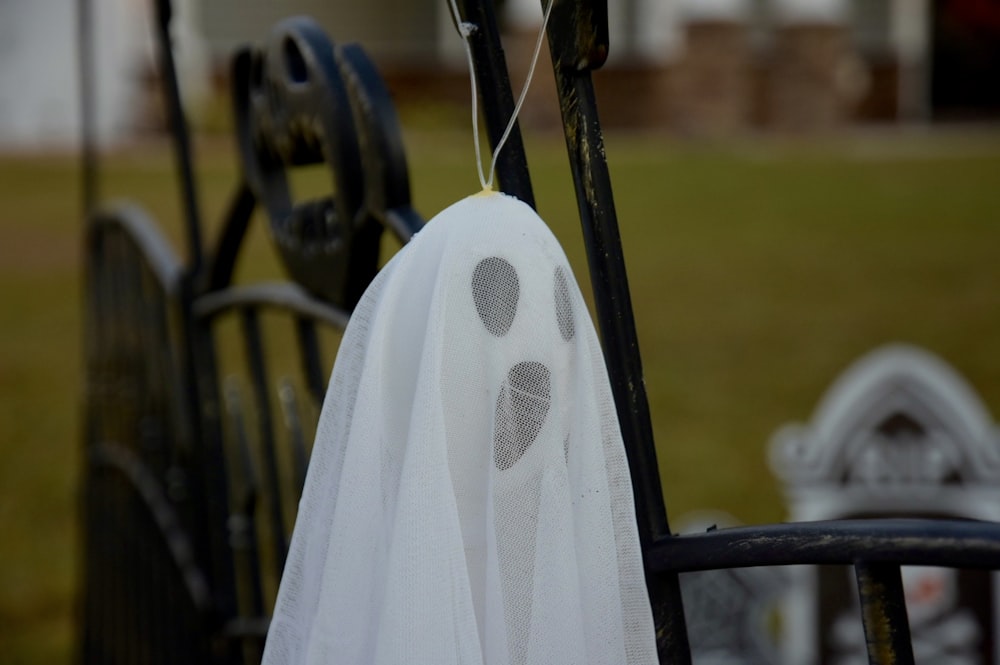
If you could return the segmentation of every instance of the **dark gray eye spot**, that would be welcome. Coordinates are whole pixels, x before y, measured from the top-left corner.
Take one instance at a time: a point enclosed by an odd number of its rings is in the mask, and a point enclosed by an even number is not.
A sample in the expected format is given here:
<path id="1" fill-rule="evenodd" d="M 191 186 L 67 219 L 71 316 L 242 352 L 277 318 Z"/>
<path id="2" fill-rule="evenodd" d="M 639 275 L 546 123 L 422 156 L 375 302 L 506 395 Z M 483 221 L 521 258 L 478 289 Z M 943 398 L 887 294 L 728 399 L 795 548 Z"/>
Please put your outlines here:
<path id="1" fill-rule="evenodd" d="M 567 342 L 575 336 L 575 326 L 568 282 L 565 272 L 561 266 L 556 266 L 554 274 L 554 298 L 557 323 L 562 337 Z"/>
<path id="2" fill-rule="evenodd" d="M 499 257 L 493 256 L 481 260 L 475 267 L 472 278 L 472 291 L 477 312 L 487 330 L 495 336 L 502 337 L 509 331 L 516 314 L 519 297 L 519 282 L 516 270 L 509 262 Z"/>
<path id="3" fill-rule="evenodd" d="M 543 364 L 531 361 L 518 363 L 509 370 L 507 379 L 501 387 L 496 406 L 494 440 L 494 461 L 498 469 L 505 470 L 513 466 L 524 454 L 537 437 L 547 416 L 551 402 L 551 383 L 550 370 Z"/>

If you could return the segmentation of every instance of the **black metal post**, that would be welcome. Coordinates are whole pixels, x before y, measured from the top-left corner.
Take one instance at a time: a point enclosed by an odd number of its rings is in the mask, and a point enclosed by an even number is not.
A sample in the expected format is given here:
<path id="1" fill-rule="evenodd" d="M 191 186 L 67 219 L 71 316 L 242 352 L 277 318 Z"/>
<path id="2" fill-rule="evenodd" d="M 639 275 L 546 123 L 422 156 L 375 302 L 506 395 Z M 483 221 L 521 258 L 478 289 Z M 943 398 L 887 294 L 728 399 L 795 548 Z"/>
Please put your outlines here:
<path id="1" fill-rule="evenodd" d="M 220 290 L 230 285 L 236 265 L 236 261 L 257 202 L 254 193 L 244 178 L 239 184 L 235 193 L 232 197 L 221 233 L 209 257 L 209 264 L 206 268 L 206 274 L 203 287 L 199 292 Z"/>
<path id="2" fill-rule="evenodd" d="M 78 69 L 80 93 L 81 186 L 81 193 L 84 216 L 88 217 L 94 211 L 98 198 L 96 129 L 94 125 L 96 77 L 93 54 L 93 16 L 91 0 L 78 0 L 77 7 Z"/>
<path id="3" fill-rule="evenodd" d="M 914 665 L 911 638 L 899 564 L 894 564 L 858 561 L 855 565 L 866 643 L 869 661 L 872 665 Z"/>
<path id="4" fill-rule="evenodd" d="M 608 52 L 607 0 L 560 0 L 553 7 L 547 31 L 552 56 L 566 140 L 588 258 L 599 328 L 623 438 L 627 451 L 636 504 L 636 517 L 643 550 L 648 552 L 651 544 L 671 537 L 661 487 L 626 270 L 591 73 L 605 62 Z M 678 582 L 676 573 L 648 575 L 661 662 L 680 663 L 691 662 Z"/>
<path id="5" fill-rule="evenodd" d="M 270 537 L 277 577 L 281 576 L 288 550 L 283 513 L 281 507 L 281 487 L 279 475 L 272 409 L 269 392 L 270 385 L 265 354 L 265 343 L 257 310 L 253 307 L 242 310 L 243 337 L 245 346 L 247 367 L 251 376 L 257 430 L 262 460 L 267 502 L 265 509 L 269 512 L 271 532 Z"/>
<path id="6" fill-rule="evenodd" d="M 183 110 L 170 33 L 170 25 L 172 18 L 171 0 L 156 0 L 157 16 L 156 24 L 161 68 L 168 117 L 175 146 L 175 156 L 181 188 L 182 208 L 184 215 L 189 254 L 189 264 L 192 274 L 198 274 L 201 269 L 203 255 L 201 237 L 201 225 L 193 167 L 192 151 L 187 123 Z"/>

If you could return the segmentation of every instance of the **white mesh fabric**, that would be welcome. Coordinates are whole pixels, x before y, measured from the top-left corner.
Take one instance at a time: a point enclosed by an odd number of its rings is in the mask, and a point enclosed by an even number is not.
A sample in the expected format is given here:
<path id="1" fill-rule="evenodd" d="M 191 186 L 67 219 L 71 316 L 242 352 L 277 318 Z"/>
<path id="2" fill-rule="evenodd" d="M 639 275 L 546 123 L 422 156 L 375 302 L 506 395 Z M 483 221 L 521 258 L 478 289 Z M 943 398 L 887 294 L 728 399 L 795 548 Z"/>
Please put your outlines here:
<path id="1" fill-rule="evenodd" d="M 358 305 L 342 341 L 325 404 L 264 657 L 264 664 L 327 664 L 512 665 L 656 663 L 653 629 L 644 581 L 627 466 L 599 343 L 563 252 L 543 221 L 526 205 L 506 195 L 480 193 L 441 211 L 378 275 Z"/>

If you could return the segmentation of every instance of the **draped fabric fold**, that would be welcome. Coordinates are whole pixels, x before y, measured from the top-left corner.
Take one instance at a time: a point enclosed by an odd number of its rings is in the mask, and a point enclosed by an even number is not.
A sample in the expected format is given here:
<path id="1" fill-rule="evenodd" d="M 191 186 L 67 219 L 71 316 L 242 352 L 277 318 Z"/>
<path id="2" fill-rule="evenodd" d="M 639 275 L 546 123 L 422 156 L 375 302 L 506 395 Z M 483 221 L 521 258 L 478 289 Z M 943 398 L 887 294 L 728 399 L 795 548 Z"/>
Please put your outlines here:
<path id="1" fill-rule="evenodd" d="M 378 275 L 357 306 L 343 339 L 320 420 L 305 487 L 265 651 L 264 664 L 374 664 L 495 665 L 621 663 L 649 665 L 656 662 L 652 621 L 645 587 L 627 464 L 599 343 L 564 254 L 544 222 L 526 204 L 502 194 L 478 194 L 441 211 Z"/>

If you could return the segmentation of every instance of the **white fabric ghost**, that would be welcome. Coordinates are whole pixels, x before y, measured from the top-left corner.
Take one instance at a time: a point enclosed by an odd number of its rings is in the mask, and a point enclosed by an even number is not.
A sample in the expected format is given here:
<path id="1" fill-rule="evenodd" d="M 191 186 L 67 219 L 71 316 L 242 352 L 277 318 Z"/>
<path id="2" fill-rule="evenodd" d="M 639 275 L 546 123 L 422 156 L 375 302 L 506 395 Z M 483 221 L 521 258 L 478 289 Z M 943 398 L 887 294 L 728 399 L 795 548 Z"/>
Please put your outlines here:
<path id="1" fill-rule="evenodd" d="M 656 663 L 653 626 L 645 587 L 627 464 L 600 346 L 565 256 L 543 221 L 526 204 L 504 194 L 484 193 L 464 199 L 438 214 L 377 276 L 358 305 L 343 338 L 323 410 L 289 554 L 265 651 L 265 665 L 331 664 L 516 665 Z"/>

